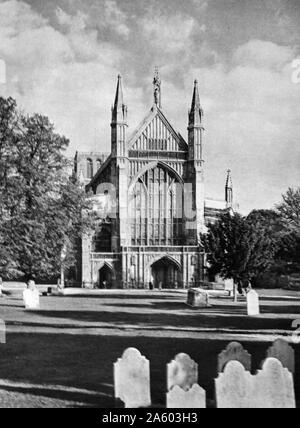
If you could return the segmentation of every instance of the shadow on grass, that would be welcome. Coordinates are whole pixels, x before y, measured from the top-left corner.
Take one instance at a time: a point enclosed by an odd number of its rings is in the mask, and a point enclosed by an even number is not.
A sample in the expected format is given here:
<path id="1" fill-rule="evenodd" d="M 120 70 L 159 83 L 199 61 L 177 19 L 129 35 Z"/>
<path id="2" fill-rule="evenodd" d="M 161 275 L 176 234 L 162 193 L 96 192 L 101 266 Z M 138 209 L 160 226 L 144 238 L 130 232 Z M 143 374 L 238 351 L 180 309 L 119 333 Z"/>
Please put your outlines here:
<path id="1" fill-rule="evenodd" d="M 300 298 L 294 297 L 287 297 L 281 296 L 283 297 L 260 297 L 260 301 L 277 302 L 293 302 L 298 303 L 300 302 Z"/>
<path id="2" fill-rule="evenodd" d="M 275 318 L 268 318 L 267 315 L 273 313 L 273 309 L 263 309 L 264 314 L 260 317 L 250 317 L 246 316 L 246 312 L 243 308 L 216 306 L 202 310 L 190 310 L 184 305 L 179 305 L 175 303 L 176 308 L 186 309 L 180 313 L 173 312 L 167 313 L 158 311 L 152 311 L 148 313 L 141 313 L 132 311 L 128 312 L 116 312 L 113 307 L 111 311 L 104 311 L 99 308 L 99 311 L 91 311 L 49 310 L 31 311 L 31 313 L 53 320 L 56 324 L 55 319 L 71 320 L 75 322 L 85 322 L 92 323 L 94 327 L 101 327 L 102 323 L 111 325 L 111 328 L 117 328 L 121 326 L 132 325 L 139 327 L 157 327 L 206 328 L 228 328 L 235 330 L 245 329 L 249 331 L 271 329 L 292 330 L 291 319 L 285 317 L 279 316 Z M 289 311 L 289 307 L 277 308 L 277 314 L 285 314 L 294 313 Z M 44 326 L 51 327 L 51 321 Z M 164 308 L 168 307 L 169 309 L 173 306 L 169 304 Z M 138 304 L 137 309 L 142 308 Z M 129 310 L 134 308 L 128 307 Z"/>
<path id="3" fill-rule="evenodd" d="M 161 294 L 156 294 L 152 292 L 147 293 L 146 291 L 145 293 L 141 294 L 129 294 L 131 293 L 125 294 L 107 294 L 89 295 L 91 294 L 83 295 L 74 295 L 70 296 L 66 295 L 62 296 L 51 296 L 54 297 L 68 299 L 81 299 L 85 298 L 90 299 L 97 299 L 101 301 L 101 299 L 118 300 L 143 300 L 147 299 L 156 300 L 168 300 L 177 299 L 178 301 L 178 294 L 177 296 L 173 296 Z"/>
<path id="4" fill-rule="evenodd" d="M 102 407 L 106 407 L 110 408 L 114 407 L 113 391 L 110 392 L 110 394 L 100 393 L 97 395 L 93 395 L 88 393 L 72 391 L 67 391 L 62 388 L 59 390 L 54 390 L 53 388 L 28 386 L 20 387 L 22 386 L 5 385 L 1 385 L 0 390 L 9 392 L 25 394 L 30 394 L 31 396 L 42 397 L 72 402 L 83 403 L 84 406 L 98 408 L 100 402 Z"/>
<path id="5" fill-rule="evenodd" d="M 21 304 L 18 305 L 4 304 L 3 305 L 0 301 L 0 308 L 2 307 L 13 308 L 24 309 L 24 304 L 19 303 Z"/>

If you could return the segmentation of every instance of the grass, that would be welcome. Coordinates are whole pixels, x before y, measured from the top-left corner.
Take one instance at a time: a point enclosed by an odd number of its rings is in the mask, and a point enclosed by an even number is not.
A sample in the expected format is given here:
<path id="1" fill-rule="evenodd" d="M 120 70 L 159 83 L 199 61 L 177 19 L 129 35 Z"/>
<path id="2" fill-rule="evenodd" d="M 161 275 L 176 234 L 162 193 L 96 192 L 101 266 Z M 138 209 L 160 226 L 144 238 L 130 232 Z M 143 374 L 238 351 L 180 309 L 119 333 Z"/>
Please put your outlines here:
<path id="1" fill-rule="evenodd" d="M 166 378 L 166 366 L 178 352 L 187 352 L 199 365 L 199 384 L 207 390 L 209 402 L 214 401 L 214 379 L 217 375 L 217 356 L 232 339 L 238 339 L 253 356 L 253 372 L 258 369 L 275 334 L 269 334 L 274 329 L 292 333 L 292 321 L 300 316 L 300 295 L 290 296 L 286 299 L 273 296 L 261 298 L 262 316 L 255 318 L 246 317 L 245 302 L 240 302 L 236 305 L 225 299 L 214 300 L 212 307 L 204 310 L 192 310 L 184 304 L 184 296 L 174 293 L 122 292 L 118 295 L 104 292 L 101 296 L 90 298 L 45 297 L 41 299 L 41 311 L 25 312 L 20 295 L 0 299 L 0 316 L 7 324 L 7 344 L 0 344 L 0 406 L 5 407 L 75 407 L 79 406 L 114 407 L 113 388 L 113 364 L 127 347 L 136 347 L 150 360 L 151 372 L 152 400 L 155 406 L 163 406 L 165 402 Z M 296 353 L 296 395 L 300 402 L 300 347 L 294 345 Z"/>

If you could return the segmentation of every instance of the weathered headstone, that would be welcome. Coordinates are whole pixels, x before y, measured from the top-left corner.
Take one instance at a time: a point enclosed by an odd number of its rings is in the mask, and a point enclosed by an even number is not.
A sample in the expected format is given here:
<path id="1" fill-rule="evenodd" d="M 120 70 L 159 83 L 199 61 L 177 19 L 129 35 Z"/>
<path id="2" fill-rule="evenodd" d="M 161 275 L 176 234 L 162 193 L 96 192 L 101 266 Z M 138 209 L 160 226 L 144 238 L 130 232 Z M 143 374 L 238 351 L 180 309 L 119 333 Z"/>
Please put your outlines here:
<path id="1" fill-rule="evenodd" d="M 259 295 L 258 294 L 255 290 L 252 290 L 248 292 L 247 297 L 247 306 L 248 316 L 256 316 L 260 315 L 259 299 Z"/>
<path id="2" fill-rule="evenodd" d="M 219 374 L 219 377 L 215 380 L 217 408 L 254 408 L 259 409 L 263 408 L 278 409 L 296 408 L 293 377 L 287 368 L 283 367 L 280 361 L 274 358 L 269 358 L 264 363 L 262 368 L 254 377 L 245 369 L 242 364 L 236 361 L 231 361 L 226 365 L 224 373 Z"/>
<path id="3" fill-rule="evenodd" d="M 126 408 L 134 408 L 151 407 L 150 380 L 150 365 L 148 360 L 135 348 L 129 348 L 124 353 L 121 359 L 119 359 L 114 365 L 115 398 L 122 400 Z"/>
<path id="4" fill-rule="evenodd" d="M 190 358 L 188 354 L 181 353 L 176 356 L 167 366 L 167 385 L 168 391 L 171 391 L 173 387 L 178 386 L 184 391 L 188 391 L 190 389 L 196 384 L 198 383 L 198 364 Z"/>
<path id="5" fill-rule="evenodd" d="M 237 361 L 241 363 L 247 371 L 251 372 L 252 362 L 252 358 L 250 354 L 246 351 L 240 343 L 236 342 L 233 342 L 228 345 L 226 349 L 219 354 L 218 359 L 218 373 L 222 372 L 226 366 L 230 361 Z"/>
<path id="6" fill-rule="evenodd" d="M 264 362 L 262 370 L 259 371 L 255 377 L 255 384 L 256 408 L 283 409 L 296 408 L 293 375 L 287 370 L 289 369 L 283 367 L 280 361 L 274 358 L 269 358 Z"/>
<path id="7" fill-rule="evenodd" d="M 205 290 L 197 289 L 189 289 L 188 291 L 187 304 L 189 306 L 197 308 L 206 308 L 210 306 L 209 301 L 209 294 Z"/>
<path id="8" fill-rule="evenodd" d="M 246 371 L 243 365 L 237 361 L 230 361 L 226 366 L 224 372 L 219 374 L 218 378 L 215 380 L 216 396 L 217 408 L 226 409 L 240 409 L 253 408 L 253 390 L 254 392 L 253 383 L 253 378 L 250 372 Z"/>
<path id="9" fill-rule="evenodd" d="M 201 388 L 198 384 L 195 384 L 189 391 L 185 391 L 181 388 L 179 386 L 175 386 L 167 395 L 167 408 L 172 408 L 176 409 L 181 408 L 189 408 L 206 409 L 206 394 L 205 390 Z"/>
<path id="10" fill-rule="evenodd" d="M 295 352 L 293 349 L 286 340 L 282 339 L 279 339 L 274 342 L 274 344 L 268 349 L 267 354 L 267 358 L 276 358 L 282 363 L 283 367 L 287 368 L 294 376 L 295 372 Z"/>
<path id="11" fill-rule="evenodd" d="M 28 310 L 36 310 L 40 308 L 40 298 L 38 289 L 37 289 L 34 281 L 29 281 L 28 283 L 28 287 L 23 293 L 23 297 L 25 308 Z"/>
<path id="12" fill-rule="evenodd" d="M 234 283 L 233 279 L 227 279 L 224 281 L 225 287 L 225 291 L 227 291 L 231 293 L 231 295 L 234 291 Z"/>
<path id="13" fill-rule="evenodd" d="M 4 321 L 2 320 L 0 320 L 0 342 L 1 344 L 5 344 L 6 342 L 6 325 Z"/>

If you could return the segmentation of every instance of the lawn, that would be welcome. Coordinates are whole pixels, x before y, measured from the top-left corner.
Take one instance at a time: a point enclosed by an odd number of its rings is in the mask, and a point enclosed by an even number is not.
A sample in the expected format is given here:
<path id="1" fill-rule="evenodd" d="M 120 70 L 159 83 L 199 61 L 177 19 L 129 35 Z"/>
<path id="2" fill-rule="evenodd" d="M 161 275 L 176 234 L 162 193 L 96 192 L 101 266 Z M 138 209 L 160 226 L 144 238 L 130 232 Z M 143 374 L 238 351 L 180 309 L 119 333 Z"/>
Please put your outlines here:
<path id="1" fill-rule="evenodd" d="M 294 294 L 284 295 L 265 292 L 261 300 L 262 316 L 255 318 L 247 318 L 245 302 L 241 301 L 237 304 L 228 299 L 214 299 L 211 308 L 195 310 L 185 306 L 185 295 L 176 293 L 126 292 L 117 293 L 104 292 L 98 297 L 42 297 L 40 311 L 25 312 L 20 294 L 0 299 L 0 316 L 6 322 L 7 344 L 0 344 L 0 406 L 27 407 L 75 407 L 80 406 L 113 407 L 113 364 L 127 347 L 136 347 L 150 360 L 151 372 L 152 400 L 155 406 L 163 406 L 165 402 L 166 378 L 166 365 L 178 352 L 187 352 L 199 365 L 199 384 L 207 390 L 209 402 L 213 405 L 214 395 L 214 379 L 217 375 L 217 356 L 231 340 L 239 340 L 253 356 L 253 371 L 258 370 L 270 343 L 278 337 L 283 336 L 290 340 L 293 332 L 292 325 L 293 320 L 300 318 L 300 296 Z M 296 351 L 296 394 L 300 403 L 300 346 L 293 345 Z"/>

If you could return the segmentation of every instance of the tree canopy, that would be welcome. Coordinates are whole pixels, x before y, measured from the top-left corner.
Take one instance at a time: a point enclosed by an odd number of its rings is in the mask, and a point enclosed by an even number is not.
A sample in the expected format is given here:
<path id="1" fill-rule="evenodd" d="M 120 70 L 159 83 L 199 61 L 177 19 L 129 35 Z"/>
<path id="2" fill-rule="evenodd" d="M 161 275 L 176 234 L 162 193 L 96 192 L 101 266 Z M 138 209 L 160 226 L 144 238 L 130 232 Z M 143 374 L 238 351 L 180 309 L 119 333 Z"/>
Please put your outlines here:
<path id="1" fill-rule="evenodd" d="M 273 210 L 255 210 L 245 217 L 239 214 L 227 213 L 220 215 L 217 222 L 208 226 L 208 233 L 202 236 L 202 241 L 207 253 L 210 274 L 220 275 L 226 279 L 232 278 L 238 284 L 260 278 L 267 272 L 277 275 L 295 273 L 300 271 L 300 190 L 288 189 L 281 203 Z"/>
<path id="2" fill-rule="evenodd" d="M 276 213 L 255 211 L 246 217 L 236 213 L 235 214 L 227 213 L 221 215 L 215 224 L 210 224 L 208 228 L 208 233 L 202 236 L 202 241 L 206 250 L 209 267 L 210 272 L 215 275 L 218 274 L 227 279 L 233 279 L 235 283 L 240 285 L 251 280 L 265 271 L 272 265 L 276 253 L 278 249 L 278 242 L 272 226 L 270 223 L 270 218 L 275 224 L 277 221 Z"/>
<path id="3" fill-rule="evenodd" d="M 289 188 L 286 194 L 283 195 L 283 200 L 277 207 L 277 209 L 282 218 L 285 222 L 286 226 L 291 230 L 295 230 L 298 233 L 300 233 L 300 188 L 296 189 Z"/>
<path id="4" fill-rule="evenodd" d="M 84 190 L 74 177 L 70 179 L 70 164 L 66 156 L 69 141 L 55 132 L 54 126 L 47 117 L 36 114 L 31 116 L 21 113 L 17 108 L 16 102 L 12 98 L 5 99 L 0 97 L 0 276 L 11 278 L 18 277 L 48 279 L 59 274 L 62 261 L 61 256 L 63 249 L 67 248 L 67 257 L 64 262 L 66 267 L 73 263 L 76 250 L 76 243 L 81 236 L 92 224 L 90 218 L 84 214 L 88 208 L 88 203 Z"/>
<path id="5" fill-rule="evenodd" d="M 278 214 L 280 215 L 284 229 L 284 233 L 281 239 L 277 259 L 282 272 L 287 273 L 300 272 L 300 188 L 296 189 L 289 188 L 286 194 L 283 195 L 283 200 L 277 207 Z"/>

